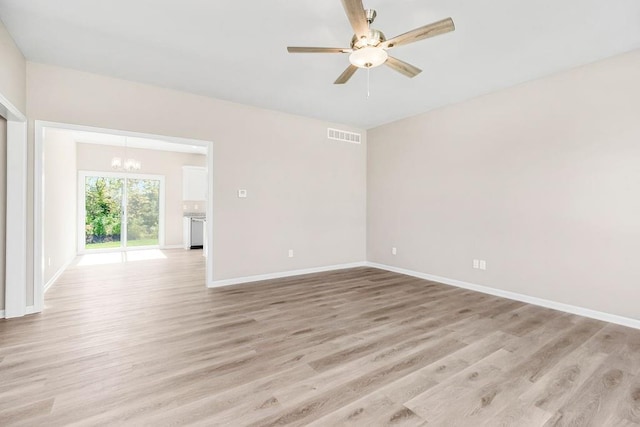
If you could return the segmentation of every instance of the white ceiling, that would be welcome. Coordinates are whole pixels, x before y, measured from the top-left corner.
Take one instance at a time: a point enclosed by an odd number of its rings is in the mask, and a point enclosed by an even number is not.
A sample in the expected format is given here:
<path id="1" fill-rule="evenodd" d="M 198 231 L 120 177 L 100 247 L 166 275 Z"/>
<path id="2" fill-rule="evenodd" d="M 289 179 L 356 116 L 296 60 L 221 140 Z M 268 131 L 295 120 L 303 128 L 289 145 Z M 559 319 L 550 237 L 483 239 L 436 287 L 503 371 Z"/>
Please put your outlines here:
<path id="1" fill-rule="evenodd" d="M 423 69 L 423 73 L 411 80 L 384 67 L 371 70 L 371 97 L 366 99 L 366 71 L 359 71 L 346 86 L 331 84 L 349 63 L 347 55 L 309 54 L 287 54 L 286 45 L 348 47 L 352 32 L 339 0 L 247 0 L 243 1 L 201 0 L 0 0 L 0 17 L 28 59 L 163 86 L 238 102 L 368 128 L 631 50 L 640 48 L 640 0 L 481 0 L 364 0 L 365 7 L 377 9 L 379 15 L 373 27 L 383 30 L 388 38 L 450 15 L 458 27 L 455 32 L 394 49 L 392 54 Z"/>
<path id="2" fill-rule="evenodd" d="M 147 138 L 124 136 L 104 133 L 81 131 L 70 131 L 75 141 L 81 143 L 116 146 L 164 151 L 200 154 L 207 155 L 207 147 L 188 144 L 174 143 L 166 141 Z"/>

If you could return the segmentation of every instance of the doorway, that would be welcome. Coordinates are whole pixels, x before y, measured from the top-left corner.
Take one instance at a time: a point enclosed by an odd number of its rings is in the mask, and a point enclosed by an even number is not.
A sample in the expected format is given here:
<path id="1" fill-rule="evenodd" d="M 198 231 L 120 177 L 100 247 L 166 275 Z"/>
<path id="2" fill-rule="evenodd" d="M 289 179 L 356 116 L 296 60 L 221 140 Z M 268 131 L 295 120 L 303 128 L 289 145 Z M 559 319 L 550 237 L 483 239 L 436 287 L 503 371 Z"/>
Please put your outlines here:
<path id="1" fill-rule="evenodd" d="M 73 222 L 72 245 L 77 253 L 83 252 L 85 256 L 118 255 L 115 251 L 129 258 L 137 258 L 148 253 L 160 253 L 165 250 L 181 248 L 183 246 L 172 243 L 176 238 L 173 231 L 167 231 L 165 246 L 162 245 L 164 237 L 162 224 L 163 218 L 162 208 L 158 214 L 143 210 L 138 216 L 130 199 L 124 199 L 126 193 L 138 193 L 140 203 L 156 203 L 152 197 L 145 197 L 144 192 L 155 192 L 153 187 L 158 186 L 158 204 L 162 205 L 162 182 L 156 184 L 144 181 L 158 177 L 126 171 L 108 172 L 104 169 L 117 169 L 112 163 L 104 168 L 88 165 L 83 168 L 74 169 L 73 200 L 64 201 L 64 194 L 50 195 L 49 200 L 54 200 L 53 204 L 61 208 L 64 217 L 65 207 L 76 210 L 73 216 L 84 220 Z M 201 152 L 205 157 L 203 164 L 209 171 L 213 171 L 213 142 L 209 141 L 84 126 L 35 120 L 34 215 L 34 251 L 33 255 L 34 301 L 33 312 L 41 312 L 44 305 L 45 285 L 51 283 L 50 274 L 54 269 L 50 257 L 45 257 L 45 243 L 52 239 L 45 239 L 45 188 L 44 170 L 45 146 L 52 144 L 57 147 L 59 142 L 51 139 L 50 131 L 68 131 L 72 133 L 93 133 L 123 139 L 124 143 L 112 144 L 117 147 L 126 146 L 128 137 L 130 149 L 139 142 L 135 139 L 150 140 L 156 150 L 162 150 L 163 144 L 182 146 L 181 152 Z M 120 217 L 110 218 L 116 223 L 120 224 L 119 236 L 117 226 L 111 227 L 110 236 L 105 229 L 96 234 L 91 230 L 91 236 L 87 236 L 87 221 L 85 212 L 86 204 L 77 201 L 85 200 L 85 196 L 80 197 L 79 173 L 74 170 L 86 171 L 102 171 L 92 176 L 113 176 L 120 174 L 119 178 L 127 178 L 119 183 L 113 183 L 115 189 L 121 188 L 121 193 L 114 192 L 115 199 L 120 201 Z M 209 225 L 213 224 L 213 183 L 209 177 L 206 193 L 205 218 Z M 213 282 L 213 261 L 209 255 L 205 260 L 205 273 L 203 287 Z M 167 217 L 167 224 L 174 224 L 176 206 L 180 210 L 189 208 L 189 204 L 166 202 L 166 208 L 171 210 L 171 217 Z M 59 151 L 50 147 L 47 152 L 48 165 L 54 163 L 59 167 L 64 166 L 66 161 L 63 157 L 56 162 L 51 151 Z M 208 225 L 205 238 L 209 248 L 213 248 L 213 227 Z M 166 181 L 166 192 L 176 194 L 175 180 Z M 88 243 L 109 243 L 112 248 L 86 247 Z M 83 223 L 82 233 L 77 232 L 79 222 Z M 163 172 L 150 170 L 150 173 L 167 175 Z M 55 225 L 46 228 L 50 231 L 59 227 Z M 155 232 L 156 214 L 159 232 Z M 116 154 L 120 155 L 121 148 L 115 148 Z M 81 247 L 79 236 L 83 239 Z M 136 251 L 131 249 L 150 249 Z M 48 267 L 47 274 L 45 281 L 45 271 Z M 88 185 L 97 185 L 97 181 Z M 112 252 L 104 255 L 100 252 Z M 149 214 L 144 220 L 145 212 Z M 46 222 L 51 223 L 49 216 Z M 104 143 L 95 141 L 98 145 Z M 85 249 L 79 252 L 80 247 Z"/>
<path id="2" fill-rule="evenodd" d="M 80 171 L 78 182 L 79 207 L 78 224 L 78 253 L 104 251 L 120 251 L 136 249 L 150 249 L 164 246 L 164 205 L 165 184 L 163 176 L 140 174 L 124 174 Z"/>

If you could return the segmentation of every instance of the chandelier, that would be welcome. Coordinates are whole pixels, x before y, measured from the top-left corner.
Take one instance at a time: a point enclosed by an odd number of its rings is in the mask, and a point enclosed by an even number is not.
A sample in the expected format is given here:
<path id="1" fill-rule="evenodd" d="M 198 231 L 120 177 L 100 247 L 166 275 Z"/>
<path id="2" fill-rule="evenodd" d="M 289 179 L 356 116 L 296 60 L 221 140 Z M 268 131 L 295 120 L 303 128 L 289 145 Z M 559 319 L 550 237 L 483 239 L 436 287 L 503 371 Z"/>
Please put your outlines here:
<path id="1" fill-rule="evenodd" d="M 127 137 L 125 137 L 124 146 L 124 157 L 120 157 L 116 156 L 112 158 L 111 163 L 112 169 L 117 170 L 123 170 L 128 172 L 137 171 L 141 170 L 141 162 L 133 158 L 127 157 L 128 153 L 128 142 Z"/>

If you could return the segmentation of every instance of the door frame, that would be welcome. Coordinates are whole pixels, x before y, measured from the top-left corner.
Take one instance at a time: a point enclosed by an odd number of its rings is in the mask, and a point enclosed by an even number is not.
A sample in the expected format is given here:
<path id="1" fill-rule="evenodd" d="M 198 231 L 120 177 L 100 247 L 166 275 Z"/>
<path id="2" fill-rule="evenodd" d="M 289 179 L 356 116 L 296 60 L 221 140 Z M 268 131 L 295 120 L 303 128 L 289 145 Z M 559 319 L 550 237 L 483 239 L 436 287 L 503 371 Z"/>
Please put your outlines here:
<path id="1" fill-rule="evenodd" d="M 0 318 L 10 318 L 23 316 L 33 310 L 27 307 L 27 224 L 28 219 L 27 202 L 27 154 L 28 150 L 27 137 L 27 117 L 7 99 L 4 95 L 0 92 L 0 114 L 7 122 L 6 187 L 6 225 L 5 242 L 11 242 L 11 250 L 5 249 L 5 305 L 4 310 L 0 309 Z"/>
<path id="2" fill-rule="evenodd" d="M 161 175 L 120 172 L 109 172 L 78 170 L 77 225 L 77 253 L 79 254 L 129 251 L 151 249 L 159 249 L 165 247 L 165 176 Z M 117 248 L 99 249 L 93 249 L 87 250 L 85 244 L 85 220 L 86 213 L 85 192 L 85 179 L 90 176 L 98 177 L 119 178 L 125 180 L 123 188 L 123 201 L 127 201 L 127 194 L 126 179 L 147 179 L 160 181 L 159 198 L 159 216 L 158 245 L 131 247 L 126 246 L 128 237 L 127 226 L 123 228 L 124 232 L 121 236 L 121 243 L 125 241 L 125 245 Z M 126 203 L 122 206 L 123 210 L 122 219 L 123 224 L 127 224 L 128 214 L 128 207 Z"/>
<path id="3" fill-rule="evenodd" d="M 35 131 L 33 212 L 34 223 L 33 242 L 34 247 L 33 260 L 33 284 L 34 306 L 30 312 L 41 312 L 44 306 L 44 246 L 43 241 L 44 229 L 44 152 L 45 132 L 47 128 L 53 128 L 65 130 L 95 132 L 121 136 L 135 137 L 162 140 L 169 142 L 194 146 L 207 147 L 206 160 L 208 173 L 207 206 L 206 218 L 207 222 L 207 242 L 209 249 L 209 255 L 206 259 L 205 266 L 205 287 L 214 282 L 213 252 L 214 244 L 213 190 L 214 186 L 213 174 L 214 168 L 213 141 L 193 139 L 155 134 L 137 132 L 55 122 L 35 120 L 34 125 Z M 26 206 L 26 170 L 25 168 L 25 204 Z M 26 210 L 25 206 L 24 225 L 26 230 Z M 26 143 L 25 144 L 25 164 L 26 169 Z"/>

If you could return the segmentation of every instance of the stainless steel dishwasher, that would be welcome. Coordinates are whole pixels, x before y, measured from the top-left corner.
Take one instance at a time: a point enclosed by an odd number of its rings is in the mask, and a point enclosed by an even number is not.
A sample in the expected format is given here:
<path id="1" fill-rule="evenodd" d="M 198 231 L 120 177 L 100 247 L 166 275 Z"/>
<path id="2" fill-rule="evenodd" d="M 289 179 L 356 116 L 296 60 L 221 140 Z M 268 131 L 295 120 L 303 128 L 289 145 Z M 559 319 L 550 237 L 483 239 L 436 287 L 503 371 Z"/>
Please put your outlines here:
<path id="1" fill-rule="evenodd" d="M 201 218 L 191 217 L 191 249 L 203 249 L 203 235 L 204 223 L 205 219 Z"/>

